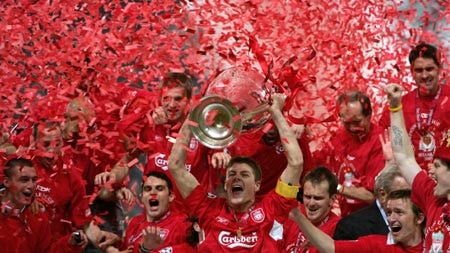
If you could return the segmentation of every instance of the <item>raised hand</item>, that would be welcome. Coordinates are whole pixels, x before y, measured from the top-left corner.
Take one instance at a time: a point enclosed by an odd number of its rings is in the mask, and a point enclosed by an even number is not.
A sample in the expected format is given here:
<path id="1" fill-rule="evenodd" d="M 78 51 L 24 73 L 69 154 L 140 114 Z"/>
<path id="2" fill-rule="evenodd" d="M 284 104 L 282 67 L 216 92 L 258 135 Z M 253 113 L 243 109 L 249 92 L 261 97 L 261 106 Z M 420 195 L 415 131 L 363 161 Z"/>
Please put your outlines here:
<path id="1" fill-rule="evenodd" d="M 396 108 L 400 106 L 401 105 L 401 101 L 403 90 L 403 89 L 400 85 L 392 83 L 386 86 L 385 91 L 387 94 L 387 96 L 390 108 Z"/>

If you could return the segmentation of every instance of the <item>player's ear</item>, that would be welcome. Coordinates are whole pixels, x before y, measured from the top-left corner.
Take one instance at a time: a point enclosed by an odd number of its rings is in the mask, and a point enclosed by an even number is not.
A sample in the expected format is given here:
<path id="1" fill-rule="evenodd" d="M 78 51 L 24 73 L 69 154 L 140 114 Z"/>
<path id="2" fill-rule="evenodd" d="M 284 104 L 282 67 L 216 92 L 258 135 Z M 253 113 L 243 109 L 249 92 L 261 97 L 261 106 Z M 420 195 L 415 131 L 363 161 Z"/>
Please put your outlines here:
<path id="1" fill-rule="evenodd" d="M 174 193 L 173 195 L 173 191 L 170 191 L 169 194 L 169 202 L 172 202 L 175 198 L 176 197 Z"/>
<path id="2" fill-rule="evenodd" d="M 261 182 L 262 181 L 256 181 L 255 184 L 255 192 L 258 192 L 260 190 Z"/>

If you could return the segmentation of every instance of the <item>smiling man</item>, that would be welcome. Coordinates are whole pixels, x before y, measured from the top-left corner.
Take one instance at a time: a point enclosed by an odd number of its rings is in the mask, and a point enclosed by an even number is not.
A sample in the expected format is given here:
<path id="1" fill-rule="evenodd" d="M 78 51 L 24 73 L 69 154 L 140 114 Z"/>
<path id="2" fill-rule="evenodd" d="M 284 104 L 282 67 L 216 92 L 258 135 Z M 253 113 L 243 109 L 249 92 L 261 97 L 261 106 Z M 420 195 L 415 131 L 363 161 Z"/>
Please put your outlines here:
<path id="1" fill-rule="evenodd" d="M 407 252 L 412 253 L 418 253 L 423 252 L 423 223 L 425 218 L 423 214 L 410 200 L 411 191 L 406 189 L 394 191 L 389 194 L 386 211 L 391 232 L 387 235 L 375 235 L 363 236 L 356 240 L 347 240 L 335 241 L 328 235 L 320 230 L 309 221 L 304 215 L 300 213 L 298 209 L 293 209 L 290 216 L 297 224 L 310 241 L 320 252 L 325 253 L 353 252 L 366 253 L 376 252 L 395 253 Z"/>
<path id="2" fill-rule="evenodd" d="M 389 84 L 386 88 L 387 97 L 389 102 L 390 115 L 391 119 L 391 127 L 390 131 L 392 148 L 394 157 L 399 167 L 407 182 L 412 185 L 412 201 L 425 212 L 427 217 L 425 235 L 425 252 L 450 252 L 450 147 L 450 130 L 447 130 L 444 139 L 434 153 L 434 161 L 429 171 L 430 176 L 421 168 L 415 158 L 412 144 L 405 126 L 404 113 L 402 109 L 402 87 L 396 84 Z"/>
<path id="3" fill-rule="evenodd" d="M 422 169 L 428 171 L 430 165 L 433 161 L 433 155 L 436 149 L 439 145 L 444 133 L 450 128 L 450 107 L 447 102 L 450 95 L 450 86 L 446 85 L 441 73 L 443 65 L 441 58 L 441 54 L 435 46 L 425 43 L 420 43 L 411 50 L 409 55 L 409 59 L 411 74 L 416 84 L 417 88 L 407 93 L 402 99 L 402 111 L 407 132 L 414 148 L 415 159 Z M 390 127 L 390 115 L 389 106 L 386 107 L 380 120 L 380 125 L 384 128 Z"/>
<path id="4" fill-rule="evenodd" d="M 303 193 L 302 195 L 303 205 L 300 205 L 301 210 L 314 225 L 327 234 L 331 236 L 333 234 L 340 217 L 331 211 L 334 202 L 335 202 L 337 194 L 337 178 L 328 168 L 320 166 L 309 172 L 303 179 Z M 286 251 L 289 253 L 302 253 L 304 252 L 313 253 L 318 251 L 308 242 L 306 237 L 296 224 L 292 224 L 293 220 L 288 220 L 285 225 Z"/>
<path id="5" fill-rule="evenodd" d="M 5 189 L 0 195 L 1 200 L 0 231 L 0 245 L 2 245 L 2 252 L 8 253 L 23 252 L 38 253 L 47 252 L 51 253 L 62 252 L 80 252 L 87 245 L 87 238 L 82 230 L 77 231 L 81 234 L 82 243 L 77 244 L 73 234 L 69 234 L 56 238 L 52 241 L 51 227 L 47 217 L 44 213 L 32 214 L 30 206 L 36 190 L 38 178 L 36 171 L 31 161 L 23 158 L 13 158 L 6 162 L 4 173 L 5 177 L 3 182 Z"/>
<path id="6" fill-rule="evenodd" d="M 199 223 L 203 228 L 205 239 L 198 247 L 198 252 L 282 252 L 283 238 L 283 228 L 282 224 L 288 217 L 289 212 L 297 203 L 296 198 L 299 181 L 303 166 L 303 157 L 295 135 L 285 119 L 281 110 L 284 103 L 284 96 L 280 94 L 272 94 L 272 102 L 269 111 L 280 135 L 288 162 L 286 167 L 280 177 L 275 190 L 265 195 L 261 201 L 256 201 L 256 193 L 260 188 L 262 181 L 261 171 L 258 165 L 251 159 L 247 157 L 234 157 L 227 166 L 225 184 L 226 198 L 215 198 L 208 196 L 206 185 L 201 185 L 193 175 L 185 169 L 185 163 L 188 151 L 189 143 L 192 134 L 189 128 L 189 121 L 185 121 L 170 155 L 168 167 L 176 182 L 182 196 L 189 205 L 187 209 L 199 218 Z"/>

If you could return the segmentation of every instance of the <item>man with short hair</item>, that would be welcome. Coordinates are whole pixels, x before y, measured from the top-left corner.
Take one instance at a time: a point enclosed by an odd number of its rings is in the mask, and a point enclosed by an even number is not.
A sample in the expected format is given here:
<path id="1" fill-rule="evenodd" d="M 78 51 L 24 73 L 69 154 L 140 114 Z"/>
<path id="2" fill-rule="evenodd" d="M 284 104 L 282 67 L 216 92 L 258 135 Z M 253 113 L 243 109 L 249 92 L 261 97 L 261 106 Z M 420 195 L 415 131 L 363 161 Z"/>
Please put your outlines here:
<path id="1" fill-rule="evenodd" d="M 332 208 L 337 196 L 337 178 L 327 167 L 320 166 L 307 173 L 303 180 L 302 197 L 303 205 L 300 205 L 300 209 L 312 223 L 322 231 L 331 236 L 334 232 L 336 225 L 340 218 L 339 216 L 332 212 Z M 285 224 L 286 251 L 289 253 L 303 253 L 307 252 L 312 253 L 318 251 L 308 241 L 306 237 L 296 224 L 292 220 L 288 220 Z"/>
<path id="2" fill-rule="evenodd" d="M 198 245 L 198 252 L 277 252 L 282 251 L 283 239 L 283 228 L 282 224 L 288 217 L 288 213 L 297 203 L 296 199 L 299 179 L 302 171 L 303 157 L 295 135 L 285 119 L 281 110 L 284 103 L 284 96 L 280 94 L 273 94 L 269 111 L 280 135 L 288 162 L 287 166 L 281 175 L 275 190 L 265 195 L 261 201 L 256 201 L 256 193 L 261 185 L 261 169 L 253 160 L 247 157 L 233 157 L 227 167 L 224 188 L 226 192 L 226 198 L 215 198 L 207 195 L 207 186 L 201 185 L 193 175 L 184 168 L 192 132 L 189 127 L 190 121 L 185 121 L 178 136 L 169 158 L 168 166 L 181 194 L 188 206 L 190 212 L 199 218 L 199 223 L 204 232 L 205 240 Z"/>
<path id="3" fill-rule="evenodd" d="M 37 187 L 35 191 L 36 200 L 41 204 L 41 208 L 40 212 L 44 212 L 49 218 L 52 229 L 52 236 L 55 237 L 63 236 L 70 233 L 75 229 L 83 229 L 86 233 L 90 241 L 97 247 L 101 248 L 114 243 L 120 238 L 111 232 L 101 231 L 95 223 L 90 210 L 83 180 L 79 173 L 75 172 L 73 168 L 73 161 L 70 151 L 62 149 L 63 144 L 62 133 L 59 122 L 42 119 L 33 126 L 34 149 L 32 151 L 32 161 L 40 179 L 37 183 Z"/>
<path id="4" fill-rule="evenodd" d="M 376 178 L 374 191 L 377 200 L 369 206 L 359 210 L 341 219 L 337 224 L 333 237 L 336 240 L 355 240 L 362 236 L 374 234 L 379 234 L 384 235 L 388 234 L 390 230 L 387 218 L 386 211 L 387 197 L 391 191 L 402 189 L 409 189 L 410 187 L 401 173 L 397 165 L 389 162 Z"/>
<path id="5" fill-rule="evenodd" d="M 406 189 L 394 191 L 389 194 L 386 211 L 391 231 L 388 235 L 375 235 L 363 236 L 356 240 L 334 240 L 328 235 L 321 231 L 308 220 L 304 215 L 300 213 L 298 209 L 293 209 L 290 216 L 297 224 L 313 245 L 322 253 L 357 252 L 361 253 L 382 252 L 399 253 L 403 252 L 418 253 L 423 253 L 423 237 L 422 224 L 425 218 L 424 214 L 413 204 L 410 198 L 411 191 Z"/>
<path id="6" fill-rule="evenodd" d="M 438 48 L 428 43 L 422 42 L 413 48 L 409 54 L 410 71 L 417 87 L 416 89 L 409 92 L 402 98 L 402 108 L 406 129 L 412 144 L 416 161 L 424 171 L 429 171 L 429 166 L 433 161 L 433 154 L 443 138 L 443 136 L 450 127 L 450 106 L 445 104 L 450 96 L 450 87 L 441 78 L 442 65 L 441 54 Z M 390 127 L 390 115 L 389 106 L 386 107 L 380 120 L 380 125 L 384 128 Z"/>
<path id="7" fill-rule="evenodd" d="M 339 202 L 342 217 L 343 217 L 370 204 L 376 199 L 373 193 L 376 175 L 383 169 L 385 162 L 379 136 L 384 131 L 378 125 L 371 122 L 372 112 L 371 102 L 368 96 L 360 91 L 356 90 L 346 91 L 339 96 L 337 100 L 337 108 L 342 125 L 330 141 L 330 150 L 326 149 L 319 152 L 318 159 L 323 161 L 317 162 L 317 164 L 322 164 L 330 168 L 337 175 L 339 184 L 338 186 Z"/>
<path id="8" fill-rule="evenodd" d="M 29 207 L 33 199 L 37 185 L 38 177 L 35 169 L 31 161 L 24 158 L 11 158 L 5 165 L 3 182 L 4 186 L 4 192 L 0 195 L 1 199 L 0 232 L 0 243 L 3 253 L 18 253 L 22 252 L 35 253 L 54 253 L 58 252 L 63 253 L 80 252 L 87 245 L 87 238 L 83 231 L 79 230 L 81 242 L 77 242 L 74 234 L 67 234 L 52 241 L 52 233 L 49 221 L 43 213 L 33 214 Z"/>
<path id="9" fill-rule="evenodd" d="M 447 130 L 442 143 L 436 150 L 434 156 L 434 161 L 429 171 L 430 176 L 422 169 L 416 160 L 411 140 L 406 129 L 402 103 L 402 94 L 403 90 L 401 86 L 396 84 L 389 84 L 386 88 L 389 106 L 391 121 L 391 141 L 394 157 L 400 169 L 406 180 L 412 186 L 412 201 L 418 205 L 425 213 L 427 218 L 425 234 L 425 252 L 450 252 L 450 146 L 450 129 Z"/>
<path id="10" fill-rule="evenodd" d="M 145 253 L 152 252 L 183 252 L 181 253 L 195 252 L 194 245 L 188 244 L 188 232 L 193 224 L 187 221 L 187 216 L 178 212 L 171 211 L 171 204 L 175 197 L 172 182 L 166 174 L 158 171 L 152 171 L 146 175 L 143 181 L 141 196 L 141 200 L 144 207 L 143 213 L 134 217 L 128 225 L 122 248 L 126 252 L 131 249 L 135 252 Z M 106 252 L 117 252 L 111 250 L 112 246 Z"/>
<path id="11" fill-rule="evenodd" d="M 187 74 L 171 72 L 161 81 L 160 88 L 159 105 L 147 111 L 142 111 L 142 108 L 136 108 L 137 113 L 133 111 L 129 115 L 125 115 L 120 128 L 131 128 L 131 125 L 141 125 L 137 135 L 130 137 L 132 142 L 136 142 L 136 148 L 132 150 L 109 172 L 105 172 L 97 175 L 95 181 L 99 185 L 103 185 L 109 181 L 118 184 L 122 183 L 128 174 L 129 170 L 128 163 L 137 157 L 142 151 L 146 157 L 146 162 L 144 166 L 144 175 L 151 171 L 160 171 L 165 173 L 171 177 L 167 167 L 168 159 L 173 144 L 174 138 L 179 130 L 189 111 L 191 103 L 193 88 L 193 84 L 191 79 Z M 185 168 L 191 172 L 201 183 L 208 186 L 210 191 L 214 193 L 215 189 L 212 183 L 212 172 L 209 168 L 208 149 L 197 141 L 193 136 L 188 144 L 191 149 L 186 160 Z M 172 206 L 174 211 L 185 209 L 176 186 L 173 193 L 178 197 L 174 199 Z M 229 155 L 223 159 L 229 160 Z"/>

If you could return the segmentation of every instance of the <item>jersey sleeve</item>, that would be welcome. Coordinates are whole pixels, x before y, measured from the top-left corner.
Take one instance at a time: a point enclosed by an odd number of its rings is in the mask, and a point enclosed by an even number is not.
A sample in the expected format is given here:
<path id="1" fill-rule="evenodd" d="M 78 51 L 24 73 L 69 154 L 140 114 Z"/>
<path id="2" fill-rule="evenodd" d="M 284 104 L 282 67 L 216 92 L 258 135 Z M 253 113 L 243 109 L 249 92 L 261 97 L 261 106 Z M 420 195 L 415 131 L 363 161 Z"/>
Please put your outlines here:
<path id="1" fill-rule="evenodd" d="M 411 198 L 412 202 L 416 204 L 420 209 L 427 213 L 427 208 L 434 206 L 433 202 L 435 201 L 434 194 L 434 187 L 436 184 L 423 170 L 417 174 L 413 181 L 412 188 L 412 194 Z"/>

